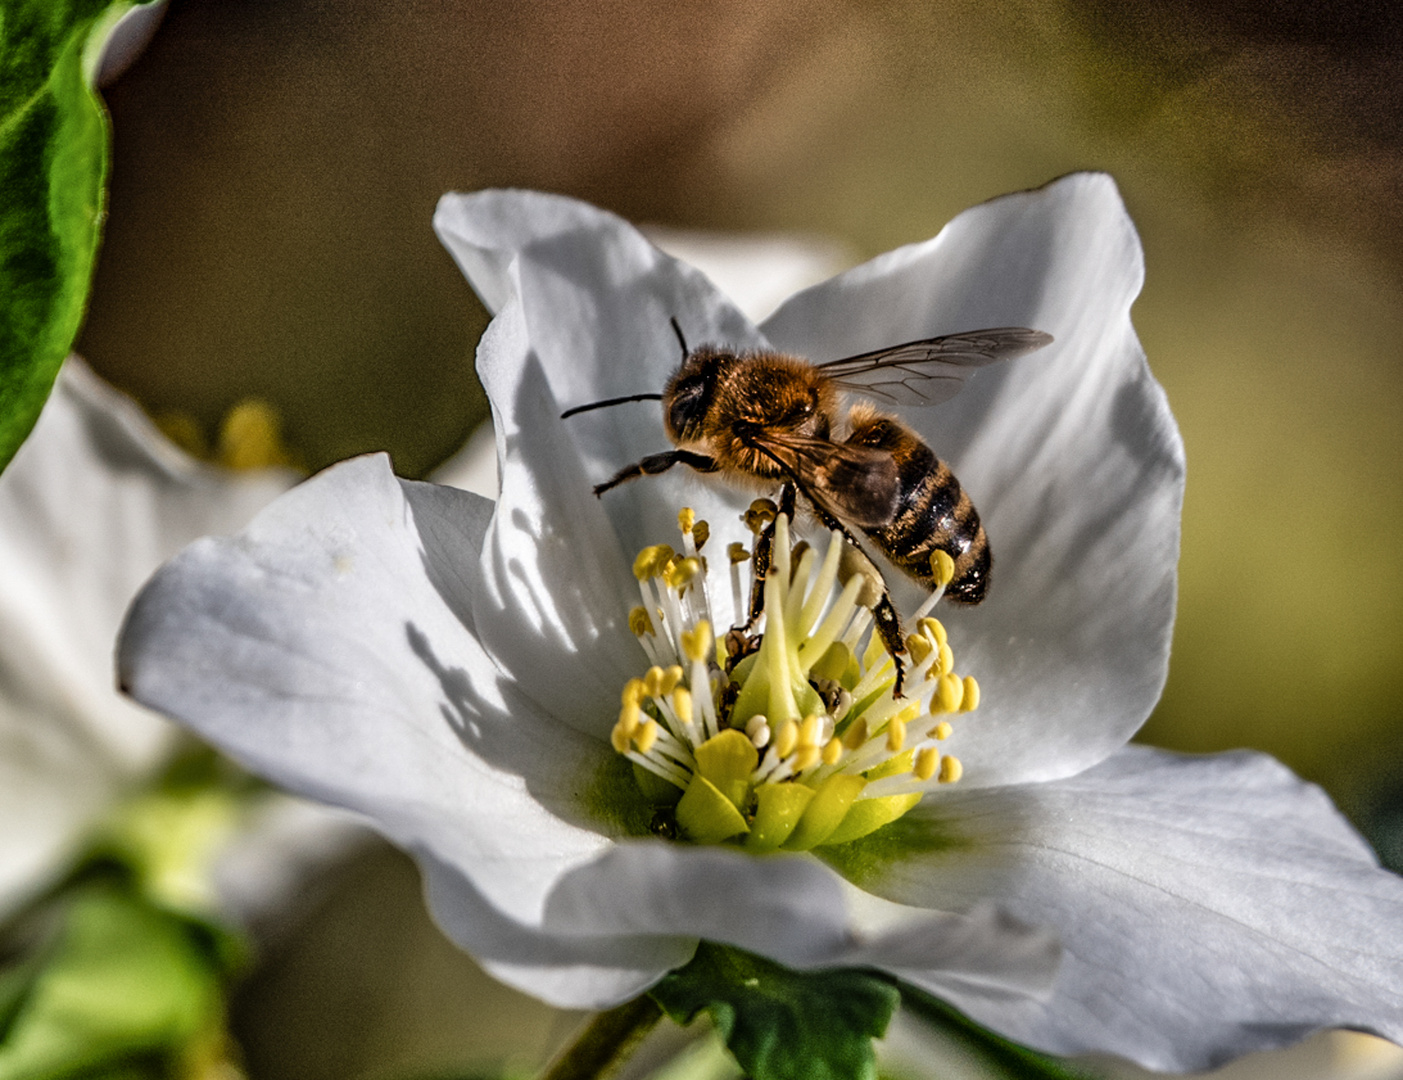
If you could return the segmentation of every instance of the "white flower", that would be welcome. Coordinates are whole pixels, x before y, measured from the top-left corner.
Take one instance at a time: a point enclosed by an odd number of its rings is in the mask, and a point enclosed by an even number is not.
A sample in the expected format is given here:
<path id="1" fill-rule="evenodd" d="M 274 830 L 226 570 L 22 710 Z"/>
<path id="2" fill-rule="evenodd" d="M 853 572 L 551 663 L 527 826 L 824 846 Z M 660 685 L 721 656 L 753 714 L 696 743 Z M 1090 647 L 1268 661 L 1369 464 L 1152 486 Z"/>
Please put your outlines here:
<path id="1" fill-rule="evenodd" d="M 0 916 L 59 876 L 96 826 L 165 763 L 179 732 L 167 721 L 116 692 L 113 655 L 118 627 L 134 594 L 155 568 L 198 535 L 233 531 L 297 480 L 286 470 L 234 473 L 196 462 L 167 442 L 134 403 L 101 381 L 77 357 L 70 357 L 31 435 L 0 478 Z M 261 810 L 260 845 L 308 828 L 308 815 L 285 800 Z M 259 884 L 248 869 L 254 837 L 241 840 L 244 872 L 226 891 L 252 901 Z"/>
<path id="2" fill-rule="evenodd" d="M 933 240 L 896 251 L 793 297 L 757 329 L 698 272 L 665 256 L 617 218 L 564 198 L 510 191 L 444 198 L 435 225 L 495 316 L 479 350 L 478 369 L 493 405 L 501 476 L 500 501 L 394 478 L 380 457 L 344 462 L 280 499 L 236 539 L 200 541 L 167 566 L 135 603 L 120 646 L 119 670 L 134 697 L 183 721 L 277 783 L 366 813 L 420 861 L 440 925 L 499 977 L 555 1003 L 591 1008 L 625 1000 L 688 959 L 699 937 L 736 945 L 798 967 L 874 965 L 930 990 L 1009 1037 L 1058 1053 L 1112 1052 L 1157 1068 L 1194 1068 L 1337 1024 L 1403 1038 L 1403 892 L 1319 792 L 1257 754 L 1190 759 L 1125 745 L 1160 695 L 1169 653 L 1184 465 L 1178 432 L 1128 321 L 1143 276 L 1139 241 L 1107 176 L 1079 175 L 967 211 Z M 655 403 L 631 404 L 560 420 L 565 407 L 661 388 L 679 359 L 671 317 L 691 342 L 778 348 L 822 361 L 936 334 L 998 326 L 1029 326 L 1054 335 L 1050 349 L 979 372 L 953 402 L 905 414 L 972 492 L 996 552 L 993 585 L 983 606 L 941 613 L 962 670 L 977 676 L 985 700 L 949 737 L 965 772 L 957 784 L 905 779 L 926 797 L 896 822 L 849 844 L 757 857 L 738 842 L 691 844 L 640 838 L 638 787 L 609 742 L 642 754 L 652 748 L 618 730 L 620 691 L 650 663 L 629 628 L 635 552 L 676 537 L 679 506 L 710 522 L 712 564 L 731 542 L 752 540 L 737 518 L 752 495 L 677 468 L 593 498 L 591 486 L 666 444 Z M 727 584 L 709 590 L 714 625 L 732 625 L 737 605 Z M 650 649 L 696 623 L 682 604 Z M 1026 925 L 1049 927 L 1061 942 L 1061 963 L 1049 987 L 1054 951 Z M 921 594 L 888 570 L 901 609 L 910 614 Z"/>

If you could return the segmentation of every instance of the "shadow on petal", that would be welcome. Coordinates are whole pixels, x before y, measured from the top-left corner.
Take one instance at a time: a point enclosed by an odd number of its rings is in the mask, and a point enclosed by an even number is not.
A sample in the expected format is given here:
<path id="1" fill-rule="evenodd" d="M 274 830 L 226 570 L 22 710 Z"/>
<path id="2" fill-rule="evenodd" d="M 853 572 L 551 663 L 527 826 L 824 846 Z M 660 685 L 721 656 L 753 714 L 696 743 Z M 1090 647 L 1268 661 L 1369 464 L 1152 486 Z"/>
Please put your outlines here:
<path id="1" fill-rule="evenodd" d="M 470 752 L 490 766 L 521 778 L 531 796 L 548 812 L 575 826 L 615 837 L 648 835 L 653 812 L 631 777 L 627 763 L 605 743 L 540 714 L 525 701 L 521 702 L 522 711 L 536 714 L 528 725 L 512 713 L 511 702 L 521 694 L 509 676 L 499 678 L 495 688 L 503 706 L 493 707 L 485 687 L 475 686 L 467 670 L 442 661 L 423 629 L 408 621 L 404 629 L 410 649 L 439 683 L 444 697 L 439 706 L 445 724 Z"/>

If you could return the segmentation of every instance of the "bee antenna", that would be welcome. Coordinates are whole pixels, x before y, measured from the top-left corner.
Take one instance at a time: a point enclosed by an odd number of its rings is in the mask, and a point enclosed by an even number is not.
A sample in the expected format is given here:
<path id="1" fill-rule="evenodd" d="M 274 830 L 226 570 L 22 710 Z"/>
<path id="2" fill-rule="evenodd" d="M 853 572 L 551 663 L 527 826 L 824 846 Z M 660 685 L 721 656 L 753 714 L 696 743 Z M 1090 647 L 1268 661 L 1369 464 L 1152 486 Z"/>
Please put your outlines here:
<path id="1" fill-rule="evenodd" d="M 680 344 L 682 354 L 682 358 L 685 362 L 689 354 L 689 349 L 685 337 L 676 317 L 670 317 L 670 324 Z"/>
<path id="2" fill-rule="evenodd" d="M 570 408 L 561 414 L 562 420 L 583 412 L 625 403 L 648 400 L 661 400 L 663 395 L 659 393 L 643 393 L 633 395 L 603 400 Z"/>

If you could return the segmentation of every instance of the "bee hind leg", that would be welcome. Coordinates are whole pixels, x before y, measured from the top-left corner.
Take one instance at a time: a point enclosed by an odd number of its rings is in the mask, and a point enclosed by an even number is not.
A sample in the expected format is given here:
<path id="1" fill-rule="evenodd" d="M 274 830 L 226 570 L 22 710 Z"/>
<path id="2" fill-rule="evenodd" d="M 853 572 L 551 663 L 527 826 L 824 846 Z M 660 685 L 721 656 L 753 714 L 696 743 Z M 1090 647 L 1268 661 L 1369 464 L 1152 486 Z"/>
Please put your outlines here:
<path id="1" fill-rule="evenodd" d="M 881 583 L 880 596 L 872 609 L 875 628 L 895 666 L 895 682 L 892 692 L 894 699 L 902 699 L 905 674 L 905 656 L 907 651 L 904 642 L 900 618 L 885 580 L 878 572 Z M 816 501 L 810 500 L 817 515 L 827 529 L 839 531 L 856 550 L 865 554 L 863 547 L 845 524 L 826 511 Z"/>
<path id="2" fill-rule="evenodd" d="M 678 464 L 686 465 L 700 472 L 715 472 L 718 466 L 713 458 L 685 450 L 674 450 L 648 456 L 633 464 L 622 469 L 607 481 L 593 487 L 593 492 L 598 498 L 605 492 L 625 482 L 647 475 L 658 475 Z"/>
<path id="3" fill-rule="evenodd" d="M 905 672 L 903 657 L 907 651 L 903 639 L 899 616 L 891 599 L 890 594 L 883 581 L 882 595 L 873 609 L 874 623 L 886 650 L 891 657 L 895 666 L 895 682 L 892 692 L 894 699 L 901 699 Z"/>

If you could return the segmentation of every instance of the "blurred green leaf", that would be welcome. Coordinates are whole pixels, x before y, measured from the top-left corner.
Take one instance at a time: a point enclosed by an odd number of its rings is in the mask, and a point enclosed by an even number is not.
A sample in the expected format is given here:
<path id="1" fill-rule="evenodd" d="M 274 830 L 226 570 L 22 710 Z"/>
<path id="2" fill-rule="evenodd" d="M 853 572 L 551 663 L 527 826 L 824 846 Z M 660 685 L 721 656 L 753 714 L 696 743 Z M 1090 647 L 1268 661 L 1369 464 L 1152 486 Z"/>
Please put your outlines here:
<path id="1" fill-rule="evenodd" d="M 102 884 L 89 886 L 68 897 L 56 937 L 39 951 L 38 968 L 23 973 L 16 986 L 11 1021 L 0 1040 L 0 1080 L 64 1080 L 70 1078 L 161 1076 L 169 1072 L 169 1062 L 200 1053 L 219 1039 L 223 1029 L 223 962 L 204 927 L 149 904 L 113 886 Z"/>
<path id="2" fill-rule="evenodd" d="M 872 1040 L 882 1035 L 899 1001 L 899 991 L 881 976 L 857 970 L 798 972 L 740 950 L 703 942 L 688 966 L 669 974 L 650 993 L 675 1021 L 685 1025 L 705 1010 L 751 1080 L 870 1080 L 877 1075 Z"/>
<path id="3" fill-rule="evenodd" d="M 8 462 L 33 425 L 79 329 L 91 281 L 105 200 L 108 142 L 107 116 L 91 84 L 102 44 L 118 17 L 134 4 L 124 0 L 5 0 L 0 5 L 0 190 L 5 193 L 0 205 L 0 469 Z"/>
<path id="4" fill-rule="evenodd" d="M 1008 1040 L 980 1026 L 951 1006 L 916 988 L 903 984 L 900 989 L 903 1007 L 908 1014 L 936 1027 L 944 1037 L 954 1042 L 979 1060 L 991 1078 L 1004 1077 L 1014 1080 L 1092 1080 L 1093 1074 L 1075 1067 L 1067 1061 L 1037 1052 Z"/>

